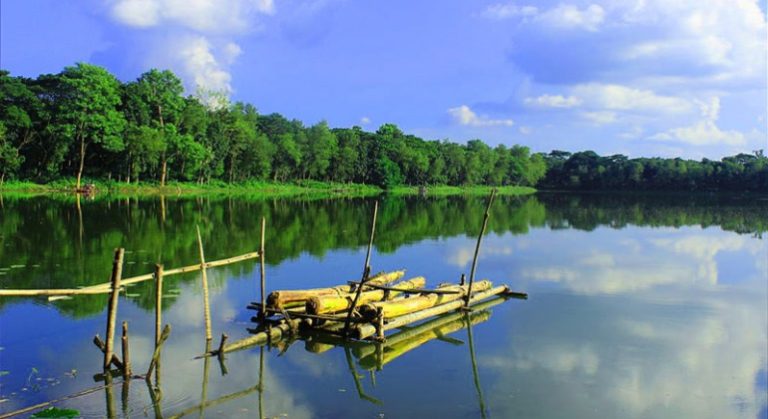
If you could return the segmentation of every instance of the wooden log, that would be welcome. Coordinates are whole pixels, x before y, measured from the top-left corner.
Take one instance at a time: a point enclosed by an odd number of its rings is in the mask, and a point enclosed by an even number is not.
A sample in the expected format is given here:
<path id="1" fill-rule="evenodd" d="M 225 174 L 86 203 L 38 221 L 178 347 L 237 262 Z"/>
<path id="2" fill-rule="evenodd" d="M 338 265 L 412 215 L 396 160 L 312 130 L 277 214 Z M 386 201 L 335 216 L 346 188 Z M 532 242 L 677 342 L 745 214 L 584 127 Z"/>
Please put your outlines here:
<path id="1" fill-rule="evenodd" d="M 457 309 L 463 306 L 464 300 L 456 300 L 410 314 L 394 318 L 384 325 L 384 331 L 389 330 L 413 323 Z M 487 291 L 477 292 L 470 297 L 470 304 L 482 301 L 492 296 L 500 294 L 508 290 L 507 285 L 501 285 L 493 288 Z M 352 337 L 359 339 L 365 339 L 375 334 L 376 330 L 375 326 L 368 324 L 359 324 L 353 331 Z"/>
<path id="2" fill-rule="evenodd" d="M 48 296 L 50 301 L 55 301 L 67 296 L 76 295 L 86 295 L 103 294 L 111 292 L 111 282 L 79 288 L 69 289 L 30 289 L 0 290 L 0 297 L 13 296 Z M 203 265 L 207 268 L 211 268 L 230 264 L 259 257 L 259 252 L 251 252 L 245 254 L 229 258 L 208 262 Z M 128 278 L 121 279 L 121 286 L 126 287 L 138 283 L 154 279 L 154 273 L 150 273 Z M 195 264 L 164 271 L 164 276 L 176 275 L 196 271 L 201 269 L 201 264 Z"/>
<path id="3" fill-rule="evenodd" d="M 199 251 L 202 277 L 204 310 L 205 331 L 206 335 L 206 341 L 212 340 L 211 320 L 209 300 L 209 293 L 207 276 L 207 272 L 205 266 L 205 261 L 203 245 L 200 232 L 199 226 L 196 226 Z"/>
<path id="4" fill-rule="evenodd" d="M 152 358 L 145 377 L 148 381 L 150 380 L 152 373 L 156 366 L 159 361 L 161 350 L 163 345 L 168 338 L 170 334 L 171 330 L 171 325 L 166 324 L 161 334 L 159 341 L 156 346 L 154 350 Z"/>
<path id="5" fill-rule="evenodd" d="M 115 250 L 111 280 L 112 286 L 112 291 L 109 300 L 107 317 L 106 338 L 104 355 L 103 368 L 108 371 L 111 360 L 113 354 L 115 326 L 119 296 L 121 278 L 124 255 L 124 248 L 119 248 Z"/>
<path id="6" fill-rule="evenodd" d="M 122 370 L 124 380 L 129 380 L 131 376 L 131 367 L 129 351 L 128 325 L 128 324 L 125 320 L 122 323 L 122 336 L 121 340 L 122 346 L 122 357 L 124 366 Z"/>
<path id="7" fill-rule="evenodd" d="M 350 294 L 344 296 L 318 296 L 310 297 L 306 304 L 305 309 L 307 313 L 312 314 L 335 313 L 346 310 L 352 305 L 352 298 Z M 386 297 L 389 299 L 401 294 L 403 290 L 409 290 L 423 287 L 426 283 L 426 279 L 421 276 L 394 284 L 394 288 L 386 290 L 377 290 L 361 292 L 358 303 L 363 304 L 376 301 L 380 301 Z"/>
<path id="8" fill-rule="evenodd" d="M 409 289 L 399 288 L 395 285 L 391 286 L 381 286 L 367 283 L 363 286 L 370 289 L 386 290 L 391 291 L 395 291 L 406 294 L 458 294 L 462 291 L 451 290 L 435 289 L 421 289 L 417 288 Z M 357 284 L 359 283 L 353 282 L 352 284 Z"/>
<path id="9" fill-rule="evenodd" d="M 389 301 L 367 303 L 359 307 L 359 311 L 363 318 L 370 320 L 376 319 L 378 309 L 382 309 L 384 317 L 388 319 L 408 314 L 459 299 L 466 296 L 469 288 L 469 286 L 452 285 L 441 288 L 446 290 L 459 291 L 459 293 L 453 294 L 431 294 L 408 298 Z M 479 282 L 475 285 L 476 290 L 483 291 L 491 288 L 492 285 L 490 281 L 485 280 Z"/>
<path id="10" fill-rule="evenodd" d="M 154 276 L 155 278 L 155 346 L 159 343 L 161 331 L 162 311 L 162 303 L 163 281 L 163 264 L 156 264 Z"/>
<path id="11" fill-rule="evenodd" d="M 288 335 L 291 331 L 298 327 L 303 320 L 295 318 L 286 321 L 266 331 L 259 332 L 251 336 L 234 342 L 221 348 L 222 352 L 226 353 L 252 346 L 265 344 L 268 342 L 275 342 L 279 340 L 284 336 Z M 212 351 L 204 354 L 203 356 L 219 355 L 217 351 Z"/>
<path id="12" fill-rule="evenodd" d="M 352 288 L 348 285 L 341 285 L 335 287 L 298 290 L 281 290 L 270 293 L 267 299 L 267 306 L 276 307 L 288 308 L 291 303 L 297 303 L 302 307 L 310 297 L 323 295 L 342 296 L 350 293 Z M 369 279 L 373 284 L 384 285 L 396 281 L 405 275 L 405 270 L 379 274 Z"/>

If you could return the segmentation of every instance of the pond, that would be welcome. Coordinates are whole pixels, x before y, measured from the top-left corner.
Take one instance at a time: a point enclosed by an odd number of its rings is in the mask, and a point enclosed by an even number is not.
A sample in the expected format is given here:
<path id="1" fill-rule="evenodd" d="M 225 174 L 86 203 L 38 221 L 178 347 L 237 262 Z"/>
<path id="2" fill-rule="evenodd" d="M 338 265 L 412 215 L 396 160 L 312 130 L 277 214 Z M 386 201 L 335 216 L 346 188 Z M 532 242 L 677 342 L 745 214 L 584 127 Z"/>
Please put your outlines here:
<path id="1" fill-rule="evenodd" d="M 75 409 L 84 417 L 288 417 L 292 418 L 391 417 L 684 418 L 766 418 L 768 408 L 768 200 L 753 196 L 577 194 L 542 193 L 526 197 L 497 197 L 478 261 L 477 276 L 528 294 L 528 299 L 497 300 L 471 313 L 442 318 L 378 354 L 372 345 L 336 346 L 321 339 L 286 341 L 231 353 L 223 358 L 196 359 L 205 349 L 201 275 L 196 272 L 166 278 L 162 321 L 173 326 L 161 359 L 158 383 L 116 378 L 107 389 L 100 380 L 102 355 L 92 342 L 94 334 L 105 335 L 107 295 L 78 296 L 67 299 L 0 297 L 0 415 L 55 399 L 55 407 Z M 115 247 L 125 247 L 124 277 L 150 273 L 157 262 L 169 269 L 198 262 L 196 226 L 200 227 L 207 261 L 258 250 L 261 217 L 266 217 L 266 273 L 268 290 L 331 286 L 361 277 L 375 199 L 254 199 L 221 197 L 82 200 L 4 196 L 0 201 L 0 288 L 75 288 L 108 281 Z M 372 261 L 373 272 L 407 269 L 406 277 L 425 276 L 429 287 L 455 281 L 469 271 L 486 201 L 484 197 L 381 197 Z M 259 263 L 254 259 L 208 270 L 214 338 L 225 332 L 231 341 L 249 336 L 254 312 L 245 307 L 258 299 Z M 146 371 L 154 343 L 154 298 L 152 281 L 130 287 L 119 299 L 118 322 L 129 322 L 131 359 L 136 373 Z"/>

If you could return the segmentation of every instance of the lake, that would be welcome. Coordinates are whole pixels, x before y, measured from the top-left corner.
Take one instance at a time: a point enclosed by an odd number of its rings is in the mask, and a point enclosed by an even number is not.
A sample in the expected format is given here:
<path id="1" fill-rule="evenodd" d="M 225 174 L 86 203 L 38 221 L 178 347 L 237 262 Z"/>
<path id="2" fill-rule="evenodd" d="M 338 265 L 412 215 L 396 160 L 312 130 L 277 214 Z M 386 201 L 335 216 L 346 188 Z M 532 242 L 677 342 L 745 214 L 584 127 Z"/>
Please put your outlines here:
<path id="1" fill-rule="evenodd" d="M 766 418 L 768 408 L 768 200 L 754 196 L 578 194 L 543 193 L 526 197 L 497 197 L 478 261 L 477 276 L 528 294 L 528 299 L 496 300 L 488 307 L 442 319 L 385 349 L 359 344 L 338 347 L 325 339 L 291 340 L 231 353 L 222 358 L 194 359 L 205 351 L 201 273 L 166 277 L 162 320 L 173 328 L 163 352 L 157 393 L 140 378 L 100 389 L 102 353 L 92 344 L 93 335 L 105 333 L 107 296 L 89 295 L 49 302 L 46 298 L 0 298 L 0 414 L 96 388 L 86 394 L 54 403 L 55 407 L 76 409 L 85 417 L 172 417 L 177 416 L 327 418 L 481 417 L 592 418 Z M 261 216 L 266 217 L 266 273 L 268 290 L 324 287 L 361 277 L 375 198 L 356 199 L 140 198 L 82 200 L 4 196 L 0 202 L 0 288 L 74 288 L 108 281 L 115 247 L 126 248 L 124 277 L 152 272 L 155 262 L 170 268 L 197 263 L 196 225 L 200 227 L 208 261 L 258 250 Z M 486 201 L 484 197 L 382 197 L 371 264 L 374 272 L 407 268 L 408 277 L 424 275 L 430 287 L 468 275 Z M 259 262 L 249 260 L 208 270 L 214 341 L 225 332 L 231 341 L 248 336 L 254 313 L 245 306 L 258 299 Z M 129 288 L 119 299 L 118 321 L 128 321 L 134 373 L 143 373 L 149 364 L 154 342 L 154 287 L 149 281 Z"/>

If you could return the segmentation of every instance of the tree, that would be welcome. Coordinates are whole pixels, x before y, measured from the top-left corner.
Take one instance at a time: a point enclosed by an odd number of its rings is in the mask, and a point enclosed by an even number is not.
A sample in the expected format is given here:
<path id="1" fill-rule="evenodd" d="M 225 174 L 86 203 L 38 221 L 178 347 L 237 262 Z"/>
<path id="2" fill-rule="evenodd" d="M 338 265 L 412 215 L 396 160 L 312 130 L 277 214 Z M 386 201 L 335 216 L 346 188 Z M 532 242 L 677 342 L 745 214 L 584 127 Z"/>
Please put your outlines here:
<path id="1" fill-rule="evenodd" d="M 109 151 L 121 151 L 124 147 L 122 135 L 126 120 L 116 107 L 120 104 L 119 85 L 117 79 L 103 68 L 89 64 L 79 63 L 72 67 L 66 67 L 60 75 L 62 90 L 56 102 L 57 129 L 59 134 L 70 140 L 77 149 L 78 162 L 76 187 L 79 189 L 84 168 L 87 150 L 92 144 L 97 144 Z"/>

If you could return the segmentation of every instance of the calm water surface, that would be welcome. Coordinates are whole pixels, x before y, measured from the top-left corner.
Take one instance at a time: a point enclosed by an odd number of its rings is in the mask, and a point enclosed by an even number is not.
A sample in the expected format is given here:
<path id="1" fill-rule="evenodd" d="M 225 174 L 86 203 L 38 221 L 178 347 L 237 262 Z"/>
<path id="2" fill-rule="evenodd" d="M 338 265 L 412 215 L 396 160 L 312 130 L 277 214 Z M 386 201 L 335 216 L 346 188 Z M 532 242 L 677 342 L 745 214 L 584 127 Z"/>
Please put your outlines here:
<path id="1" fill-rule="evenodd" d="M 200 274 L 167 277 L 162 320 L 174 328 L 162 354 L 159 401 L 154 404 L 144 380 L 134 380 L 54 404 L 79 410 L 84 417 L 201 417 L 382 418 L 434 417 L 637 418 L 765 418 L 768 414 L 768 200 L 752 197 L 576 195 L 542 194 L 525 198 L 501 197 L 495 204 L 478 266 L 478 276 L 529 293 L 529 300 L 510 299 L 467 316 L 455 315 L 382 352 L 383 368 L 377 368 L 375 347 L 365 346 L 338 347 L 319 340 L 300 340 L 228 354 L 223 361 L 193 359 L 205 350 Z M 85 201 L 21 198 L 4 197 L 0 203 L 0 288 L 71 288 L 107 281 L 114 247 L 126 247 L 125 277 L 150 272 L 157 261 L 169 268 L 197 262 L 195 224 L 201 227 L 208 261 L 244 253 L 258 248 L 260 217 L 267 217 L 267 283 L 270 290 L 327 286 L 360 277 L 373 203 L 371 199 L 300 200 L 196 199 L 133 199 Z M 90 340 L 105 329 L 106 296 L 81 296 L 65 301 L 0 297 L 0 414 L 96 387 L 102 357 Z M 456 279 L 469 269 L 484 206 L 484 198 L 384 198 L 381 202 L 373 262 L 374 271 L 407 268 L 409 276 L 425 275 L 429 286 Z M 209 270 L 214 336 L 227 332 L 231 340 L 246 337 L 252 325 L 246 304 L 257 299 L 258 262 L 248 261 Z M 132 287 L 120 298 L 118 320 L 130 323 L 131 356 L 136 372 L 145 372 L 153 346 L 154 323 L 152 286 L 147 283 Z"/>

